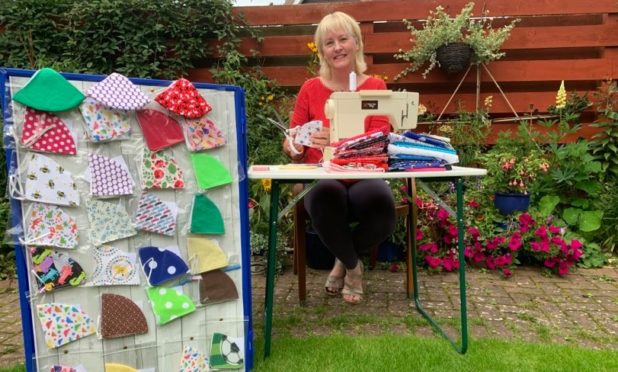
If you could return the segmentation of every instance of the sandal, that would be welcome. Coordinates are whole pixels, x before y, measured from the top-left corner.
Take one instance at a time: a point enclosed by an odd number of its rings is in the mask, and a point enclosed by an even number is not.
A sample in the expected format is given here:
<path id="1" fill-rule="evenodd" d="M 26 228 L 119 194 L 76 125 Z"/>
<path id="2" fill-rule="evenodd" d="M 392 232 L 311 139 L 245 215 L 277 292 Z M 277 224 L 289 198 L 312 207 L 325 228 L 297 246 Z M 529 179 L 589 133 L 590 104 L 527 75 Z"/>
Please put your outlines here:
<path id="1" fill-rule="evenodd" d="M 339 296 L 344 286 L 345 268 L 344 266 L 344 274 L 343 276 L 328 275 L 325 285 L 325 292 L 330 296 Z M 343 264 L 337 259 L 335 259 L 335 266 L 333 269 L 337 266 L 343 266 Z"/>
<path id="2" fill-rule="evenodd" d="M 360 270 L 361 274 L 354 274 L 351 270 L 347 270 L 346 276 L 344 280 L 344 284 L 343 288 L 341 292 L 343 296 L 344 301 L 350 304 L 359 304 L 363 299 L 363 288 L 362 281 L 363 265 L 361 261 L 359 261 Z M 355 279 L 359 279 L 361 283 L 360 287 L 354 287 L 349 284 L 347 280 L 350 276 Z"/>

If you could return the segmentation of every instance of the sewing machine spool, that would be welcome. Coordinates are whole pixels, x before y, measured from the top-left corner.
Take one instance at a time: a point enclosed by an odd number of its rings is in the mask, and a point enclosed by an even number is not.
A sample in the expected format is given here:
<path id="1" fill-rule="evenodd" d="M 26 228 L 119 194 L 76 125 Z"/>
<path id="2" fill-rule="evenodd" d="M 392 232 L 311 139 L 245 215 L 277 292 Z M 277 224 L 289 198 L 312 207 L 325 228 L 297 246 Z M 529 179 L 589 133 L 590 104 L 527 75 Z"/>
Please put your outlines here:
<path id="1" fill-rule="evenodd" d="M 330 120 L 330 141 L 333 143 L 343 139 L 365 133 L 364 121 L 367 116 L 383 115 L 388 117 L 394 131 L 398 131 L 416 128 L 419 100 L 419 94 L 414 92 L 394 92 L 390 90 L 365 90 L 357 92 L 333 92 L 325 105 L 325 116 Z M 333 157 L 334 147 L 327 146 L 324 150 L 324 161 L 328 161 Z"/>

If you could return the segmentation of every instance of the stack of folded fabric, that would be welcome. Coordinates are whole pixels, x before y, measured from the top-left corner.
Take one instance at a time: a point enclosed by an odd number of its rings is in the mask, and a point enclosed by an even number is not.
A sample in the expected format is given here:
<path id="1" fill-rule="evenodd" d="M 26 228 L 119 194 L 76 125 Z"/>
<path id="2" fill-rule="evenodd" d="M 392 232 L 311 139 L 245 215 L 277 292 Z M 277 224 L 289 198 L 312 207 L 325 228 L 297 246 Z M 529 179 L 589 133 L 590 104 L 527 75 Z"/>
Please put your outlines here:
<path id="1" fill-rule="evenodd" d="M 331 144 L 335 148 L 333 157 L 327 167 L 329 170 L 340 171 L 352 170 L 357 171 L 372 171 L 383 172 L 388 170 L 388 156 L 386 152 L 389 131 L 387 127 L 382 129 L 378 129 Z"/>
<path id="2" fill-rule="evenodd" d="M 418 134 L 411 131 L 407 131 L 400 135 L 393 133 L 389 134 L 388 155 L 389 159 L 388 164 L 388 171 L 409 171 L 446 170 L 449 165 L 458 163 L 459 160 L 456 151 L 450 144 L 448 139 L 427 134 Z"/>

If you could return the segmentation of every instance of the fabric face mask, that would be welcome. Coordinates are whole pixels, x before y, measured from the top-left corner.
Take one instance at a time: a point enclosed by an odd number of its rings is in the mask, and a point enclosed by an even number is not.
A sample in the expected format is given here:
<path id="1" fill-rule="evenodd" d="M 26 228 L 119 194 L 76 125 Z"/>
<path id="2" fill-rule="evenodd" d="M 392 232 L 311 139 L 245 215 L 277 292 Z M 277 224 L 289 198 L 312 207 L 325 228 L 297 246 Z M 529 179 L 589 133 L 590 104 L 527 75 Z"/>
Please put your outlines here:
<path id="1" fill-rule="evenodd" d="M 78 106 L 85 97 L 84 95 L 60 74 L 51 68 L 44 68 L 37 71 L 31 78 L 26 85 L 13 96 L 13 100 L 20 103 L 25 106 L 33 108 L 37 110 L 51 112 L 59 112 L 69 110 Z"/>
<path id="2" fill-rule="evenodd" d="M 244 344 L 241 339 L 233 339 L 224 334 L 215 332 L 212 338 L 210 354 L 210 367 L 215 370 L 224 369 L 240 369 L 243 365 L 243 354 L 242 347 Z"/>
<path id="3" fill-rule="evenodd" d="M 163 287 L 151 287 L 147 289 L 147 295 L 151 303 L 157 324 L 163 325 L 181 317 L 189 314 L 195 311 L 195 306 L 191 299 L 182 292 L 182 287 L 165 288 Z"/>
<path id="4" fill-rule="evenodd" d="M 186 143 L 190 151 L 200 151 L 212 149 L 226 145 L 226 140 L 221 132 L 212 121 L 206 118 L 193 120 L 187 119 L 184 124 Z"/>
<path id="5" fill-rule="evenodd" d="M 39 154 L 31 154 L 27 168 L 25 184 L 25 198 L 29 200 L 45 203 L 68 206 L 78 206 L 80 201 L 76 184 L 70 172 L 50 158 Z"/>
<path id="6" fill-rule="evenodd" d="M 221 186 L 232 183 L 232 178 L 228 169 L 216 158 L 210 155 L 203 153 L 191 153 L 191 159 L 199 190 L 205 190 Z"/>
<path id="7" fill-rule="evenodd" d="M 48 246 L 71 249 L 78 245 L 78 235 L 76 222 L 73 218 L 60 208 L 56 206 L 37 203 L 33 203 L 27 215 L 25 245 Z"/>
<path id="8" fill-rule="evenodd" d="M 55 365 L 50 368 L 50 372 L 87 372 L 85 368 L 81 365 L 79 365 L 72 367 L 59 365 Z"/>
<path id="9" fill-rule="evenodd" d="M 76 304 L 48 303 L 37 305 L 37 315 L 42 327 L 43 332 L 45 335 L 45 341 L 48 348 L 56 348 L 71 342 L 96 333 L 96 327 L 94 322 L 91 317 L 81 310 L 81 306 Z"/>
<path id="10" fill-rule="evenodd" d="M 142 189 L 182 189 L 185 185 L 183 177 L 183 172 L 178 166 L 177 162 L 172 156 L 162 152 L 152 152 L 145 148 L 144 150 L 142 166 Z"/>
<path id="11" fill-rule="evenodd" d="M 222 268 L 228 265 L 228 260 L 227 256 L 215 240 L 198 237 L 187 237 L 187 248 L 189 257 L 189 261 L 191 264 L 191 272 L 197 274 Z"/>
<path id="12" fill-rule="evenodd" d="M 38 287 L 40 292 L 50 292 L 56 289 L 80 285 L 86 278 L 86 274 L 78 263 L 66 254 L 58 252 L 42 247 L 29 247 L 32 260 L 32 271 L 36 278 Z"/>
<path id="13" fill-rule="evenodd" d="M 181 127 L 177 121 L 171 117 L 157 110 L 146 109 L 137 111 L 137 118 L 145 140 L 148 149 L 155 152 L 182 142 L 184 139 Z"/>
<path id="14" fill-rule="evenodd" d="M 92 98 L 109 108 L 119 110 L 134 110 L 141 109 L 149 103 L 150 99 L 136 86 L 126 77 L 117 73 L 112 73 L 103 80 L 91 87 L 87 92 L 87 96 Z"/>
<path id="15" fill-rule="evenodd" d="M 74 137 L 66 125 L 60 118 L 53 114 L 32 109 L 28 107 L 25 114 L 24 121 L 24 125 L 21 138 L 23 146 L 33 151 L 59 154 L 62 155 L 76 155 L 76 147 Z"/>
<path id="16" fill-rule="evenodd" d="M 215 270 L 207 272 L 201 274 L 201 279 L 199 287 L 200 297 L 200 303 L 207 305 L 220 303 L 235 300 L 239 298 L 239 295 L 236 286 L 231 278 L 226 273 L 221 270 Z"/>
<path id="17" fill-rule="evenodd" d="M 80 106 L 80 110 L 84 120 L 86 132 L 91 142 L 101 142 L 105 141 L 126 139 L 130 137 L 130 131 L 131 129 L 129 116 L 126 112 L 119 110 L 114 110 L 107 108 L 101 103 L 88 96 Z"/>
<path id="18" fill-rule="evenodd" d="M 98 246 L 105 243 L 132 236 L 137 233 L 133 227 L 130 219 L 127 213 L 122 206 L 116 203 L 111 203 L 94 200 L 89 200 L 86 205 L 87 213 L 90 224 L 90 240 L 91 244 Z"/>
<path id="19" fill-rule="evenodd" d="M 107 293 L 101 294 L 101 318 L 100 333 L 102 338 L 106 339 L 124 337 L 134 335 L 144 334 L 148 332 L 148 328 L 145 316 L 140 308 L 131 300 L 123 296 Z"/>
<path id="20" fill-rule="evenodd" d="M 135 253 L 128 253 L 112 246 L 105 245 L 100 247 L 94 248 L 93 253 L 93 258 L 95 262 L 95 269 L 92 275 L 89 285 L 96 286 L 123 285 L 140 285 L 140 277 L 138 271 L 137 259 Z"/>
<path id="21" fill-rule="evenodd" d="M 121 156 L 113 159 L 108 158 L 104 156 L 93 154 L 89 154 L 89 161 L 90 185 L 90 192 L 93 197 L 110 197 L 133 194 L 135 184 L 131 176 L 126 164 Z"/>
<path id="22" fill-rule="evenodd" d="M 191 221 L 190 232 L 196 234 L 207 234 L 220 235 L 225 233 L 225 230 L 222 216 L 217 206 L 206 195 L 200 194 L 195 194 L 191 216 Z"/>
<path id="23" fill-rule="evenodd" d="M 136 229 L 150 232 L 170 236 L 174 236 L 176 229 L 176 223 L 177 207 L 175 203 L 171 202 L 164 202 L 152 193 L 143 193 L 138 202 L 138 206 L 135 219 Z"/>
<path id="24" fill-rule="evenodd" d="M 150 286 L 157 286 L 174 279 L 181 278 L 189 273 L 189 267 L 181 257 L 176 247 L 168 249 L 149 246 L 140 248 L 138 252 L 142 268 Z"/>
<path id="25" fill-rule="evenodd" d="M 208 358 L 191 345 L 186 345 L 183 351 L 183 355 L 181 359 L 179 371 L 182 372 L 204 372 L 210 370 L 208 364 Z"/>
<path id="26" fill-rule="evenodd" d="M 186 79 L 182 78 L 175 81 L 167 88 L 157 95 L 154 100 L 160 104 L 160 105 L 177 114 L 189 119 L 201 117 L 212 110 L 211 106 L 206 101 L 199 93 L 192 83 Z"/>

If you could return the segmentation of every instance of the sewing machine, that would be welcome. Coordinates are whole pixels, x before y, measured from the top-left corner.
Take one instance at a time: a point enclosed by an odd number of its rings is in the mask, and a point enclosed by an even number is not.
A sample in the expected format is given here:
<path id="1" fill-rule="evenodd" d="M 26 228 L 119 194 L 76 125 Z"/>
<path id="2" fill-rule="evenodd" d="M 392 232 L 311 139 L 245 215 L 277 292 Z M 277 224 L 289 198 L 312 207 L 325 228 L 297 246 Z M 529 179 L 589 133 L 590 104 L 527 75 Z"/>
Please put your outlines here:
<path id="1" fill-rule="evenodd" d="M 330 120 L 330 141 L 333 143 L 343 139 L 361 134 L 365 132 L 364 122 L 366 117 L 378 115 L 388 116 L 394 131 L 397 131 L 416 128 L 419 99 L 419 94 L 412 92 L 394 92 L 390 90 L 365 90 L 356 92 L 333 92 L 325 105 L 325 116 Z M 334 148 L 327 146 L 324 150 L 324 161 L 332 159 Z"/>

